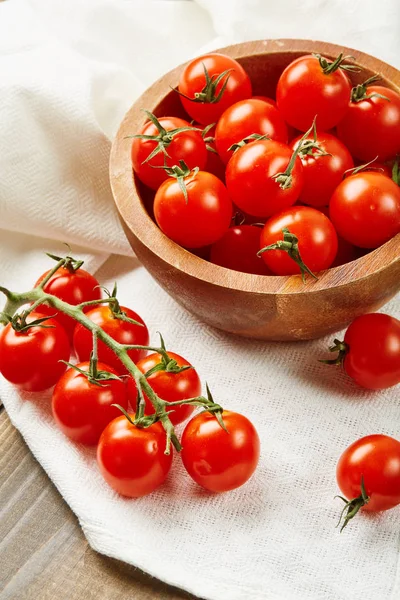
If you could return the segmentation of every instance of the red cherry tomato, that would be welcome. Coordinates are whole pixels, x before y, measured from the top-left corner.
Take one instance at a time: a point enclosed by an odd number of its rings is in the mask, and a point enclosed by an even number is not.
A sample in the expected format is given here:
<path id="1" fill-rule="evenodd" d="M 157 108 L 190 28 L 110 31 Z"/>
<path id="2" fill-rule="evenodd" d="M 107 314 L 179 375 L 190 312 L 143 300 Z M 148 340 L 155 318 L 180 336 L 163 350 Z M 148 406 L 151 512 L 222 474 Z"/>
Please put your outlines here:
<path id="1" fill-rule="evenodd" d="M 167 140 L 164 146 L 168 156 L 160 150 L 152 159 L 147 160 L 151 153 L 156 149 L 158 142 L 154 140 L 133 139 L 131 151 L 131 155 L 133 168 L 139 179 L 150 188 L 155 190 L 168 178 L 168 174 L 164 171 L 163 166 L 172 167 L 182 160 L 192 169 L 197 167 L 203 170 L 207 161 L 207 149 L 200 132 L 194 129 L 174 134 L 171 141 Z M 182 127 L 191 127 L 188 121 L 175 117 L 164 117 L 158 120 L 167 133 Z M 149 121 L 143 127 L 139 134 L 154 136 L 160 133 L 155 125 Z"/>
<path id="2" fill-rule="evenodd" d="M 283 239 L 282 229 L 286 228 L 298 238 L 298 246 L 302 261 L 314 273 L 327 269 L 332 265 L 337 252 L 338 242 L 335 230 L 331 222 L 321 211 L 305 206 L 295 206 L 272 217 L 266 222 L 261 234 L 260 247 L 263 248 Z M 261 255 L 270 270 L 277 275 L 290 275 L 300 273 L 300 268 L 285 250 L 272 250 L 265 252 Z"/>
<path id="3" fill-rule="evenodd" d="M 294 204 L 300 195 L 303 184 L 303 168 L 300 160 L 297 156 L 293 169 L 291 182 L 286 188 L 273 177 L 280 173 L 284 173 L 288 166 L 293 153 L 287 145 L 271 140 L 255 141 L 240 148 L 233 154 L 227 166 L 226 173 L 226 185 L 232 200 L 237 206 L 247 214 L 259 217 L 267 217 L 281 210 Z"/>
<path id="4" fill-rule="evenodd" d="M 165 370 L 156 371 L 147 378 L 149 384 L 157 395 L 162 399 L 171 402 L 200 396 L 201 392 L 201 383 L 198 375 L 195 369 L 191 368 L 177 373 L 169 372 Z M 184 421 L 192 414 L 194 407 L 189 405 L 178 405 L 170 409 L 169 417 L 172 423 L 176 425 Z M 138 362 L 137 367 L 145 374 L 156 366 L 160 364 L 161 360 L 161 355 L 157 353 L 153 353 Z M 128 390 L 131 406 L 136 409 L 137 395 L 137 388 L 134 380 L 130 376 L 128 379 Z M 172 352 L 168 351 L 169 357 L 175 361 L 179 367 L 191 364 L 187 360 Z M 149 415 L 154 413 L 154 407 L 145 393 L 145 414 Z"/>
<path id="5" fill-rule="evenodd" d="M 185 469 L 196 483 L 208 490 L 214 492 L 228 491 L 242 486 L 251 476 L 257 467 L 260 451 L 260 444 L 258 434 L 252 423 L 241 414 L 229 411 L 223 411 L 223 419 L 228 433 L 222 429 L 215 417 L 207 412 L 202 412 L 189 421 L 183 433 L 181 442 L 183 447 L 181 455 Z"/>
<path id="6" fill-rule="evenodd" d="M 332 71 L 332 67 L 324 58 L 326 65 L 325 73 L 317 56 L 307 55 L 298 58 L 289 64 L 283 72 L 277 84 L 277 105 L 285 120 L 292 126 L 301 131 L 306 131 L 311 125 L 317 115 L 317 126 L 320 131 L 326 131 L 336 126 L 346 114 L 351 90 L 351 86 L 347 76 L 340 67 Z"/>
<path id="7" fill-rule="evenodd" d="M 93 445 L 97 443 L 101 434 L 110 421 L 119 416 L 121 412 L 112 404 L 118 404 L 128 411 L 127 391 L 123 381 L 115 379 L 103 379 L 94 384 L 87 377 L 75 369 L 69 368 L 58 381 L 53 391 L 52 402 L 53 415 L 57 424 L 63 433 L 72 440 L 87 445 Z M 116 371 L 112 367 L 100 362 L 97 365 L 97 370 L 117 375 Z M 90 366 L 90 362 L 84 362 L 76 365 L 81 370 L 88 373 Z"/>
<path id="8" fill-rule="evenodd" d="M 147 428 L 139 428 L 129 422 L 123 414 L 109 423 L 101 435 L 97 450 L 97 459 L 100 470 L 106 482 L 117 492 L 126 497 L 137 498 L 149 494 L 159 487 L 165 480 L 170 470 L 173 457 L 172 452 L 168 456 L 164 453 L 166 445 L 166 435 L 162 425 L 158 422 Z M 130 419 L 134 420 L 135 416 L 132 414 Z"/>
<path id="9" fill-rule="evenodd" d="M 400 188 L 386 176 L 379 172 L 360 172 L 345 179 L 336 189 L 332 196 L 329 207 L 330 217 L 339 235 L 351 243 L 362 248 L 376 248 L 386 242 L 400 232 Z"/>
<path id="10" fill-rule="evenodd" d="M 250 79 L 241 65 L 235 60 L 225 55 L 216 53 L 211 53 L 199 57 L 191 61 L 185 68 L 181 75 L 178 88 L 183 106 L 191 118 L 205 125 L 209 123 L 217 122 L 224 111 L 235 102 L 251 97 L 252 92 Z M 213 84 L 207 86 L 205 71 L 206 68 L 209 78 L 215 82 L 216 78 L 227 71 L 226 75 L 221 78 L 213 93 Z M 221 96 L 219 96 L 225 82 L 226 86 Z"/>
<path id="11" fill-rule="evenodd" d="M 59 322 L 50 318 L 43 323 L 47 327 L 35 326 L 20 332 L 14 330 L 9 322 L 0 333 L 0 371 L 7 380 L 24 390 L 35 392 L 45 390 L 53 386 L 66 369 L 66 365 L 62 361 L 68 361 L 70 357 L 70 346 L 67 334 Z M 26 319 L 27 324 L 46 316 L 41 313 L 32 312 Z"/>
<path id="12" fill-rule="evenodd" d="M 388 510 L 400 504 L 400 442 L 386 435 L 376 434 L 364 437 L 351 444 L 340 457 L 337 466 L 337 482 L 344 496 L 350 500 L 359 497 L 361 492 L 361 480 L 363 479 L 366 493 L 369 498 L 368 502 L 362 506 L 363 510 L 371 512 Z"/>
<path id="13" fill-rule="evenodd" d="M 188 248 L 197 248 L 211 244 L 220 239 L 229 227 L 232 215 L 232 204 L 225 186 L 217 177 L 204 171 L 196 173 L 192 172 L 183 179 L 187 192 L 187 200 L 185 197 L 177 179 L 172 177 L 163 183 L 157 191 L 154 201 L 154 213 L 156 221 L 162 231 L 171 239 L 182 246 Z"/>
<path id="14" fill-rule="evenodd" d="M 47 293 L 51 294 L 72 305 L 77 305 L 83 302 L 100 299 L 101 293 L 97 279 L 85 270 L 81 268 L 73 270 L 61 266 L 45 285 L 43 289 Z M 74 319 L 46 305 L 40 305 L 37 311 L 50 316 L 55 316 L 56 320 L 63 326 L 71 341 L 76 324 Z M 46 271 L 36 282 L 35 287 L 37 287 L 50 271 Z M 89 308 L 84 309 L 85 313 Z"/>
<path id="15" fill-rule="evenodd" d="M 260 240 L 261 228 L 256 226 L 248 225 L 240 225 L 229 229 L 220 240 L 211 247 L 210 258 L 211 262 L 226 268 L 247 273 L 261 275 L 271 274 L 264 261 L 256 255 L 260 248 Z"/>
<path id="16" fill-rule="evenodd" d="M 233 152 L 228 149 L 233 145 L 240 142 L 253 134 L 265 135 L 269 138 L 286 144 L 288 140 L 288 134 L 286 125 L 278 110 L 272 105 L 264 101 L 252 98 L 252 99 L 243 100 L 229 107 L 221 116 L 216 127 L 215 140 L 218 153 L 224 163 L 227 164 Z"/>
<path id="17" fill-rule="evenodd" d="M 317 134 L 316 142 L 318 146 L 324 154 L 321 154 L 316 148 L 311 148 L 306 152 L 300 152 L 299 156 L 303 166 L 304 184 L 299 199 L 303 203 L 311 206 L 318 207 L 328 205 L 331 197 L 335 189 L 342 181 L 345 171 L 354 167 L 354 162 L 349 152 L 342 142 L 332 135 L 322 132 Z M 297 148 L 301 139 L 300 135 L 289 144 L 293 151 Z M 305 140 L 313 140 L 313 134 L 310 134 Z"/>
<path id="18" fill-rule="evenodd" d="M 384 389 L 400 383 L 400 321 L 388 315 L 377 313 L 370 313 L 356 318 L 347 329 L 344 338 L 346 348 L 343 365 L 346 372 L 358 385 L 368 389 Z"/>
<path id="19" fill-rule="evenodd" d="M 142 345 L 147 346 L 149 343 L 149 332 L 143 320 L 137 313 L 130 309 L 125 307 L 120 307 L 127 317 L 136 321 L 142 324 L 142 326 L 131 323 L 115 317 L 108 306 L 98 306 L 87 313 L 86 316 L 99 326 L 116 341 L 122 344 L 133 345 Z M 90 359 L 92 348 L 92 332 L 79 323 L 74 330 L 73 343 L 78 359 L 82 362 Z M 128 372 L 112 350 L 99 340 L 98 343 L 98 357 L 100 361 L 111 366 L 120 374 L 124 374 Z M 133 349 L 128 351 L 128 355 L 135 363 L 146 355 L 146 351 Z"/>
<path id="20" fill-rule="evenodd" d="M 380 86 L 370 86 L 364 90 L 367 98 L 355 101 L 350 101 L 347 112 L 337 127 L 338 136 L 348 148 L 353 156 L 364 162 L 370 161 L 377 157 L 379 161 L 385 161 L 396 156 L 400 151 L 400 94 L 388 88 Z M 379 94 L 385 96 L 384 98 L 373 94 Z"/>

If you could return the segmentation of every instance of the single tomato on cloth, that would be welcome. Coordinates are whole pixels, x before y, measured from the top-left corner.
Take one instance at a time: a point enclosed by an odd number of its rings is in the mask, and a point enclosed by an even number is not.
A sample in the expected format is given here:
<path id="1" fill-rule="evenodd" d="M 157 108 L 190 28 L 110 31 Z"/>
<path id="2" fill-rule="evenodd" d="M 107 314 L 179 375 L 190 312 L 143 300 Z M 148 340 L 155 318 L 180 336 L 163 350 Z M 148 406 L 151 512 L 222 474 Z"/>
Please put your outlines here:
<path id="1" fill-rule="evenodd" d="M 330 351 L 339 353 L 337 359 L 321 361 L 330 364 L 343 365 L 345 371 L 359 386 L 374 390 L 389 388 L 400 383 L 400 321 L 393 317 L 379 313 L 369 313 L 358 317 L 352 322 L 346 331 L 343 341 L 335 339 Z"/>
<path id="2" fill-rule="evenodd" d="M 345 497 L 341 499 L 346 503 L 344 511 L 345 513 L 342 529 L 347 525 L 348 521 L 354 517 L 360 509 L 371 512 L 390 510 L 400 504 L 400 442 L 390 436 L 379 434 L 374 434 L 363 437 L 352 444 L 343 452 L 338 462 L 336 471 L 337 481 L 340 488 Z"/>
<path id="3" fill-rule="evenodd" d="M 171 402 L 197 397 L 201 395 L 201 384 L 200 379 L 196 371 L 186 359 L 173 352 L 167 351 L 170 361 L 167 363 L 162 355 L 157 353 L 153 353 L 140 360 L 136 365 L 146 376 L 148 383 L 156 394 L 163 400 Z M 167 409 L 169 413 L 169 417 L 174 426 L 186 420 L 193 412 L 194 406 L 182 404 Z M 137 387 L 133 377 L 128 377 L 127 386 L 130 403 L 132 408 L 136 409 L 137 399 Z M 150 400 L 144 392 L 145 406 L 145 414 L 148 415 L 155 413 L 154 408 Z"/>
<path id="4" fill-rule="evenodd" d="M 101 472 L 105 480 L 115 491 L 124 496 L 132 498 L 137 498 L 149 494 L 159 487 L 165 480 L 171 468 L 173 458 L 172 449 L 170 454 L 165 454 L 166 442 L 166 435 L 163 427 L 159 421 L 147 428 L 137 427 L 132 423 L 136 415 L 130 414 L 128 419 L 124 414 L 109 423 L 101 435 L 97 449 L 97 461 Z"/>
<path id="5" fill-rule="evenodd" d="M 235 102 L 252 97 L 252 88 L 250 78 L 238 61 L 228 56 L 218 53 L 210 53 L 192 60 L 184 69 L 180 77 L 178 89 L 183 106 L 192 119 L 206 125 L 210 123 L 216 123 L 224 111 Z"/>

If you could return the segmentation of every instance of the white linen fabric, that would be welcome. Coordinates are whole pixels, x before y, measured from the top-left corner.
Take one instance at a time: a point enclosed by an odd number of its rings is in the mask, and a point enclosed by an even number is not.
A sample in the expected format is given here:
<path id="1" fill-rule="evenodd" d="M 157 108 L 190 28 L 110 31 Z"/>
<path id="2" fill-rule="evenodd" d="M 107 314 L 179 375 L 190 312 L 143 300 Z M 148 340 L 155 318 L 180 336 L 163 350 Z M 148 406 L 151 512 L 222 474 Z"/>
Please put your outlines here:
<path id="1" fill-rule="evenodd" d="M 50 263 L 43 252 L 61 252 L 66 241 L 106 286 L 118 280 L 121 302 L 137 310 L 149 325 L 154 343 L 161 329 L 169 346 L 193 362 L 219 402 L 248 416 L 258 428 L 262 446 L 260 466 L 248 485 L 229 494 L 211 495 L 200 490 L 185 474 L 178 455 L 166 484 L 151 496 L 138 500 L 121 499 L 104 483 L 96 467 L 95 452 L 68 442 L 53 424 L 49 401 L 51 394 L 22 395 L 1 379 L 0 394 L 9 416 L 78 518 L 91 545 L 98 551 L 130 563 L 167 582 L 210 600 L 355 600 L 400 599 L 399 510 L 359 517 L 340 535 L 335 526 L 341 503 L 332 497 L 338 492 L 334 469 L 339 456 L 349 443 L 364 435 L 381 432 L 399 438 L 399 389 L 371 393 L 357 388 L 341 371 L 317 363 L 329 340 L 305 343 L 266 343 L 236 338 L 201 324 L 161 290 L 133 256 L 119 224 L 108 184 L 108 158 L 110 142 L 126 109 L 151 82 L 168 69 L 202 51 L 246 39 L 272 37 L 322 38 L 372 53 L 400 67 L 400 6 L 397 0 L 329 0 L 282 0 L 178 1 L 68 0 L 8 0 L 0 3 L 0 284 L 23 291 L 29 289 Z M 384 311 L 400 318 L 400 301 L 394 299 Z M 12 581 L 5 593 L 13 598 Z"/>

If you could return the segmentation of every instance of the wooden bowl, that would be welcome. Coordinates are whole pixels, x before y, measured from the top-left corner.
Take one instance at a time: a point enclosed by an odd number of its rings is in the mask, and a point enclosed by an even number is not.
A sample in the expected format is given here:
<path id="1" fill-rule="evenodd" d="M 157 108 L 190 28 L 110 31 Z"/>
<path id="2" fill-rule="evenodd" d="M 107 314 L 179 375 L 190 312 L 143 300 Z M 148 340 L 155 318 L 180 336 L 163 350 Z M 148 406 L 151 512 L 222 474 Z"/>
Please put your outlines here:
<path id="1" fill-rule="evenodd" d="M 170 89 L 177 86 L 183 66 L 181 65 L 158 80 L 138 99 L 125 116 L 112 147 L 110 163 L 110 175 L 113 194 L 127 236 L 135 253 L 146 268 L 162 287 L 178 302 L 202 321 L 219 329 L 242 336 L 271 340 L 300 340 L 316 338 L 343 328 L 358 315 L 377 310 L 400 290 L 400 234 L 376 250 L 350 263 L 321 272 L 317 281 L 310 279 L 304 285 L 299 275 L 286 277 L 252 275 L 226 269 L 208 262 L 192 254 L 166 237 L 151 218 L 152 194 L 133 176 L 130 156 L 131 140 L 125 137 L 139 131 L 146 119 L 142 109 L 147 109 L 159 116 L 175 114 L 185 116 L 178 95 Z M 302 40 L 267 40 L 243 43 L 219 50 L 239 60 L 251 78 L 255 95 L 273 96 L 278 78 L 284 68 L 294 59 L 302 55 L 317 52 L 334 59 L 341 51 L 354 57 L 354 62 L 362 68 L 362 72 L 350 75 L 354 83 L 359 83 L 375 73 L 381 74 L 382 84 L 400 92 L 400 72 L 382 61 L 357 51 L 327 43 Z"/>

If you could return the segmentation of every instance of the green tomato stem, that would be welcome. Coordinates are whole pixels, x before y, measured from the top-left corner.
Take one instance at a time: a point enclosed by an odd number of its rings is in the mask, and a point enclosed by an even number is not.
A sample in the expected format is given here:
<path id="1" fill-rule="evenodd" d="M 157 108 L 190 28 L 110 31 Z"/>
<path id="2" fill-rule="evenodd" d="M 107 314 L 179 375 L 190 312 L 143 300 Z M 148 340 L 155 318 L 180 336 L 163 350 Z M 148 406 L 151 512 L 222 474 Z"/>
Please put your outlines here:
<path id="1" fill-rule="evenodd" d="M 86 316 L 82 310 L 81 305 L 75 306 L 67 303 L 53 295 L 44 292 L 43 286 L 63 264 L 61 260 L 49 273 L 40 285 L 29 292 L 21 293 L 14 293 L 5 288 L 0 286 L 0 290 L 7 298 L 3 313 L 0 317 L 0 323 L 8 324 L 7 316 L 12 317 L 21 306 L 34 302 L 33 306 L 46 303 L 66 315 L 70 317 L 92 332 L 94 341 L 92 354 L 93 360 L 97 360 L 97 340 L 101 341 L 112 350 L 134 379 L 139 391 L 141 408 L 140 413 L 143 421 L 147 417 L 143 417 L 144 403 L 143 392 L 148 397 L 154 408 L 156 417 L 162 424 L 166 433 L 166 446 L 165 453 L 169 454 L 171 450 L 171 443 L 179 453 L 182 448 L 169 417 L 165 409 L 170 406 L 187 403 L 192 405 L 201 406 L 220 417 L 217 411 L 222 411 L 221 407 L 209 399 L 201 396 L 170 403 L 160 398 L 152 389 L 145 376 L 135 364 L 128 355 L 128 351 L 134 349 L 142 349 L 158 353 L 163 356 L 166 360 L 170 360 L 163 343 L 161 347 L 121 344 L 108 335 L 103 329 Z M 136 425 L 141 426 L 140 420 Z M 146 426 L 151 425 L 150 421 Z"/>

